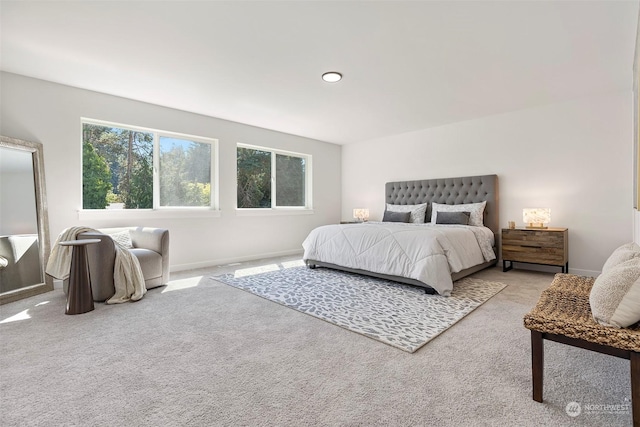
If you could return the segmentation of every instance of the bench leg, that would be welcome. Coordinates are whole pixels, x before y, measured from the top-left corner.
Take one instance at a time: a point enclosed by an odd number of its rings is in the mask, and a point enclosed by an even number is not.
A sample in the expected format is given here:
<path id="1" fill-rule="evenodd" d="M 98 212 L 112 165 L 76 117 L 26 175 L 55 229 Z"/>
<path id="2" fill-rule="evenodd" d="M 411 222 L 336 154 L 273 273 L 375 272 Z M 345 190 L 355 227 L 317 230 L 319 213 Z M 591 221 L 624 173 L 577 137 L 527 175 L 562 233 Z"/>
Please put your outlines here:
<path id="1" fill-rule="evenodd" d="M 631 398 L 633 426 L 636 427 L 640 427 L 640 353 L 636 352 L 630 352 L 631 380 Z"/>
<path id="2" fill-rule="evenodd" d="M 532 373 L 533 395 L 533 400 L 539 402 L 543 402 L 543 370 L 544 360 L 543 337 L 542 333 L 531 329 L 531 340 L 532 362 Z"/>

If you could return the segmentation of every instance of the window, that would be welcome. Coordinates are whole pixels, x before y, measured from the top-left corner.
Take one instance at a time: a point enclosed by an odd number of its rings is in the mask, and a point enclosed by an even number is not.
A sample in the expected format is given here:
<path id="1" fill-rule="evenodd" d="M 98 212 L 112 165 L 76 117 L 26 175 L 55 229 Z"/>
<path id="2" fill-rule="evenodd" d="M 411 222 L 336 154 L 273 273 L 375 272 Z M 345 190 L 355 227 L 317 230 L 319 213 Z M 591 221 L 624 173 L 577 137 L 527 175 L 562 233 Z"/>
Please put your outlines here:
<path id="1" fill-rule="evenodd" d="M 237 205 L 239 209 L 256 208 L 311 208 L 309 183 L 311 156 L 239 144 L 237 148 Z"/>
<path id="2" fill-rule="evenodd" d="M 159 202 L 160 206 L 199 206 L 206 207 L 211 205 L 211 167 L 212 149 L 211 144 L 176 138 L 159 136 L 160 196 Z"/>
<path id="3" fill-rule="evenodd" d="M 216 145 L 216 140 L 93 121 L 84 120 L 82 124 L 83 128 L 83 209 L 155 209 L 173 207 L 193 207 L 210 208 L 215 207 L 214 181 L 213 176 Z"/>

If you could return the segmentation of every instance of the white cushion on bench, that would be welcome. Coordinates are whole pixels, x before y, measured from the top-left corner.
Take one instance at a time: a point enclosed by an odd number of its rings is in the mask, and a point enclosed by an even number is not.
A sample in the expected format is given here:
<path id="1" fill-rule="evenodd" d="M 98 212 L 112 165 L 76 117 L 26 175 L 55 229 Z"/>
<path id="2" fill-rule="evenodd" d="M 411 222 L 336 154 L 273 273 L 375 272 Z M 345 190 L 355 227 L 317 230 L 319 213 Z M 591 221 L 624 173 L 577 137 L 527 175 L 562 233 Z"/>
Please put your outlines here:
<path id="1" fill-rule="evenodd" d="M 634 257 L 609 268 L 596 279 L 591 290 L 589 301 L 594 319 L 602 325 L 624 328 L 632 325 L 640 320 L 640 257 Z"/>
<path id="2" fill-rule="evenodd" d="M 612 268 L 629 260 L 635 258 L 640 258 L 640 246 L 633 242 L 622 245 L 614 250 L 603 266 L 602 269 L 602 273 L 606 273 L 608 271 Z"/>

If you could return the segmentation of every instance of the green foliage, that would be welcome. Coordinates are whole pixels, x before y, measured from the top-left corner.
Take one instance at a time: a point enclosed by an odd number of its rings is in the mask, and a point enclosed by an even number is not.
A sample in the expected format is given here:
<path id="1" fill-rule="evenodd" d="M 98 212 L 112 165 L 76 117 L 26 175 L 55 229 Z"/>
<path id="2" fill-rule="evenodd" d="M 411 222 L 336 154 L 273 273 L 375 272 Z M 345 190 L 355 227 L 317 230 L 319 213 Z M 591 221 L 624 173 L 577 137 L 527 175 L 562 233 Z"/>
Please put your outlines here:
<path id="1" fill-rule="evenodd" d="M 88 144 L 94 147 L 96 155 L 107 165 L 111 194 L 107 201 L 107 193 L 101 193 L 93 197 L 100 197 L 100 201 L 93 203 L 102 208 L 115 200 L 125 203 L 125 208 L 141 209 L 153 207 L 153 177 L 152 173 L 153 155 L 153 134 L 111 127 L 89 124 L 83 124 L 83 144 Z M 84 170 L 83 173 L 85 177 L 92 172 Z"/>
<path id="2" fill-rule="evenodd" d="M 271 153 L 253 149 L 239 147 L 237 150 L 237 202 L 238 208 L 271 208 Z"/>
<path id="3" fill-rule="evenodd" d="M 83 208 L 104 209 L 109 203 L 124 203 L 126 209 L 153 209 L 153 163 L 154 135 L 150 133 L 91 124 L 83 124 Z M 159 206 L 211 206 L 211 144 L 162 136 L 159 142 Z M 272 152 L 239 147 L 237 151 L 237 203 L 239 208 L 270 208 L 272 204 Z M 305 206 L 306 160 L 301 157 L 275 154 L 276 206 Z"/>
<path id="4" fill-rule="evenodd" d="M 271 194 L 271 169 L 272 153 L 248 148 L 239 147 L 237 151 L 237 202 L 239 208 L 268 208 L 272 207 Z M 306 162 L 303 157 L 275 154 L 276 168 L 275 172 L 276 192 L 276 206 L 305 206 L 305 196 Z"/>
<path id="5" fill-rule="evenodd" d="M 125 203 L 121 200 L 123 199 L 118 195 L 109 190 L 106 196 L 106 200 L 107 204 L 118 203 Z"/>
<path id="6" fill-rule="evenodd" d="M 124 195 L 125 208 L 130 209 L 149 209 L 153 208 L 153 185 L 152 164 L 147 158 L 140 158 L 132 171 L 130 179 L 130 185 Z"/>
<path id="7" fill-rule="evenodd" d="M 107 194 L 111 191 L 112 185 L 110 182 L 110 175 L 108 166 L 105 160 L 97 153 L 92 144 L 88 142 L 83 142 L 83 209 L 104 209 L 107 204 Z"/>
<path id="8" fill-rule="evenodd" d="M 184 206 L 210 206 L 211 191 L 211 187 L 210 183 L 188 182 L 186 185 L 186 197 Z"/>
<path id="9" fill-rule="evenodd" d="M 196 206 L 206 207 L 211 205 L 210 161 L 211 157 L 211 144 L 192 142 L 181 145 L 172 145 L 164 142 L 161 137 L 160 168 L 160 206 Z"/>
<path id="10" fill-rule="evenodd" d="M 186 160 L 185 164 L 188 165 L 185 172 L 185 179 L 192 182 L 203 183 L 209 183 L 211 175 L 211 144 L 192 142 L 189 147 L 186 153 Z"/>

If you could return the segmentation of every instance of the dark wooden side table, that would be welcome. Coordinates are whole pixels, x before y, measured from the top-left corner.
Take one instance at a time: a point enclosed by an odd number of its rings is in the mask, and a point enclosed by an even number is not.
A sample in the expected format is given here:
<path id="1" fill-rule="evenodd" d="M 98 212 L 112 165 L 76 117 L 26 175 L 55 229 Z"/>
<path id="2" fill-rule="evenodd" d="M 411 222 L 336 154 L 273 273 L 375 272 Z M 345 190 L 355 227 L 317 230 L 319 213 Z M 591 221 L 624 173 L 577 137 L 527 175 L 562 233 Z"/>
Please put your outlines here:
<path id="1" fill-rule="evenodd" d="M 84 240 L 73 240 L 60 242 L 59 245 L 64 246 L 72 246 L 72 256 L 66 309 L 65 314 L 73 315 L 85 313 L 94 310 L 94 306 L 89 269 L 86 251 L 86 245 L 90 244 L 99 243 L 101 239 L 86 239 Z"/>

